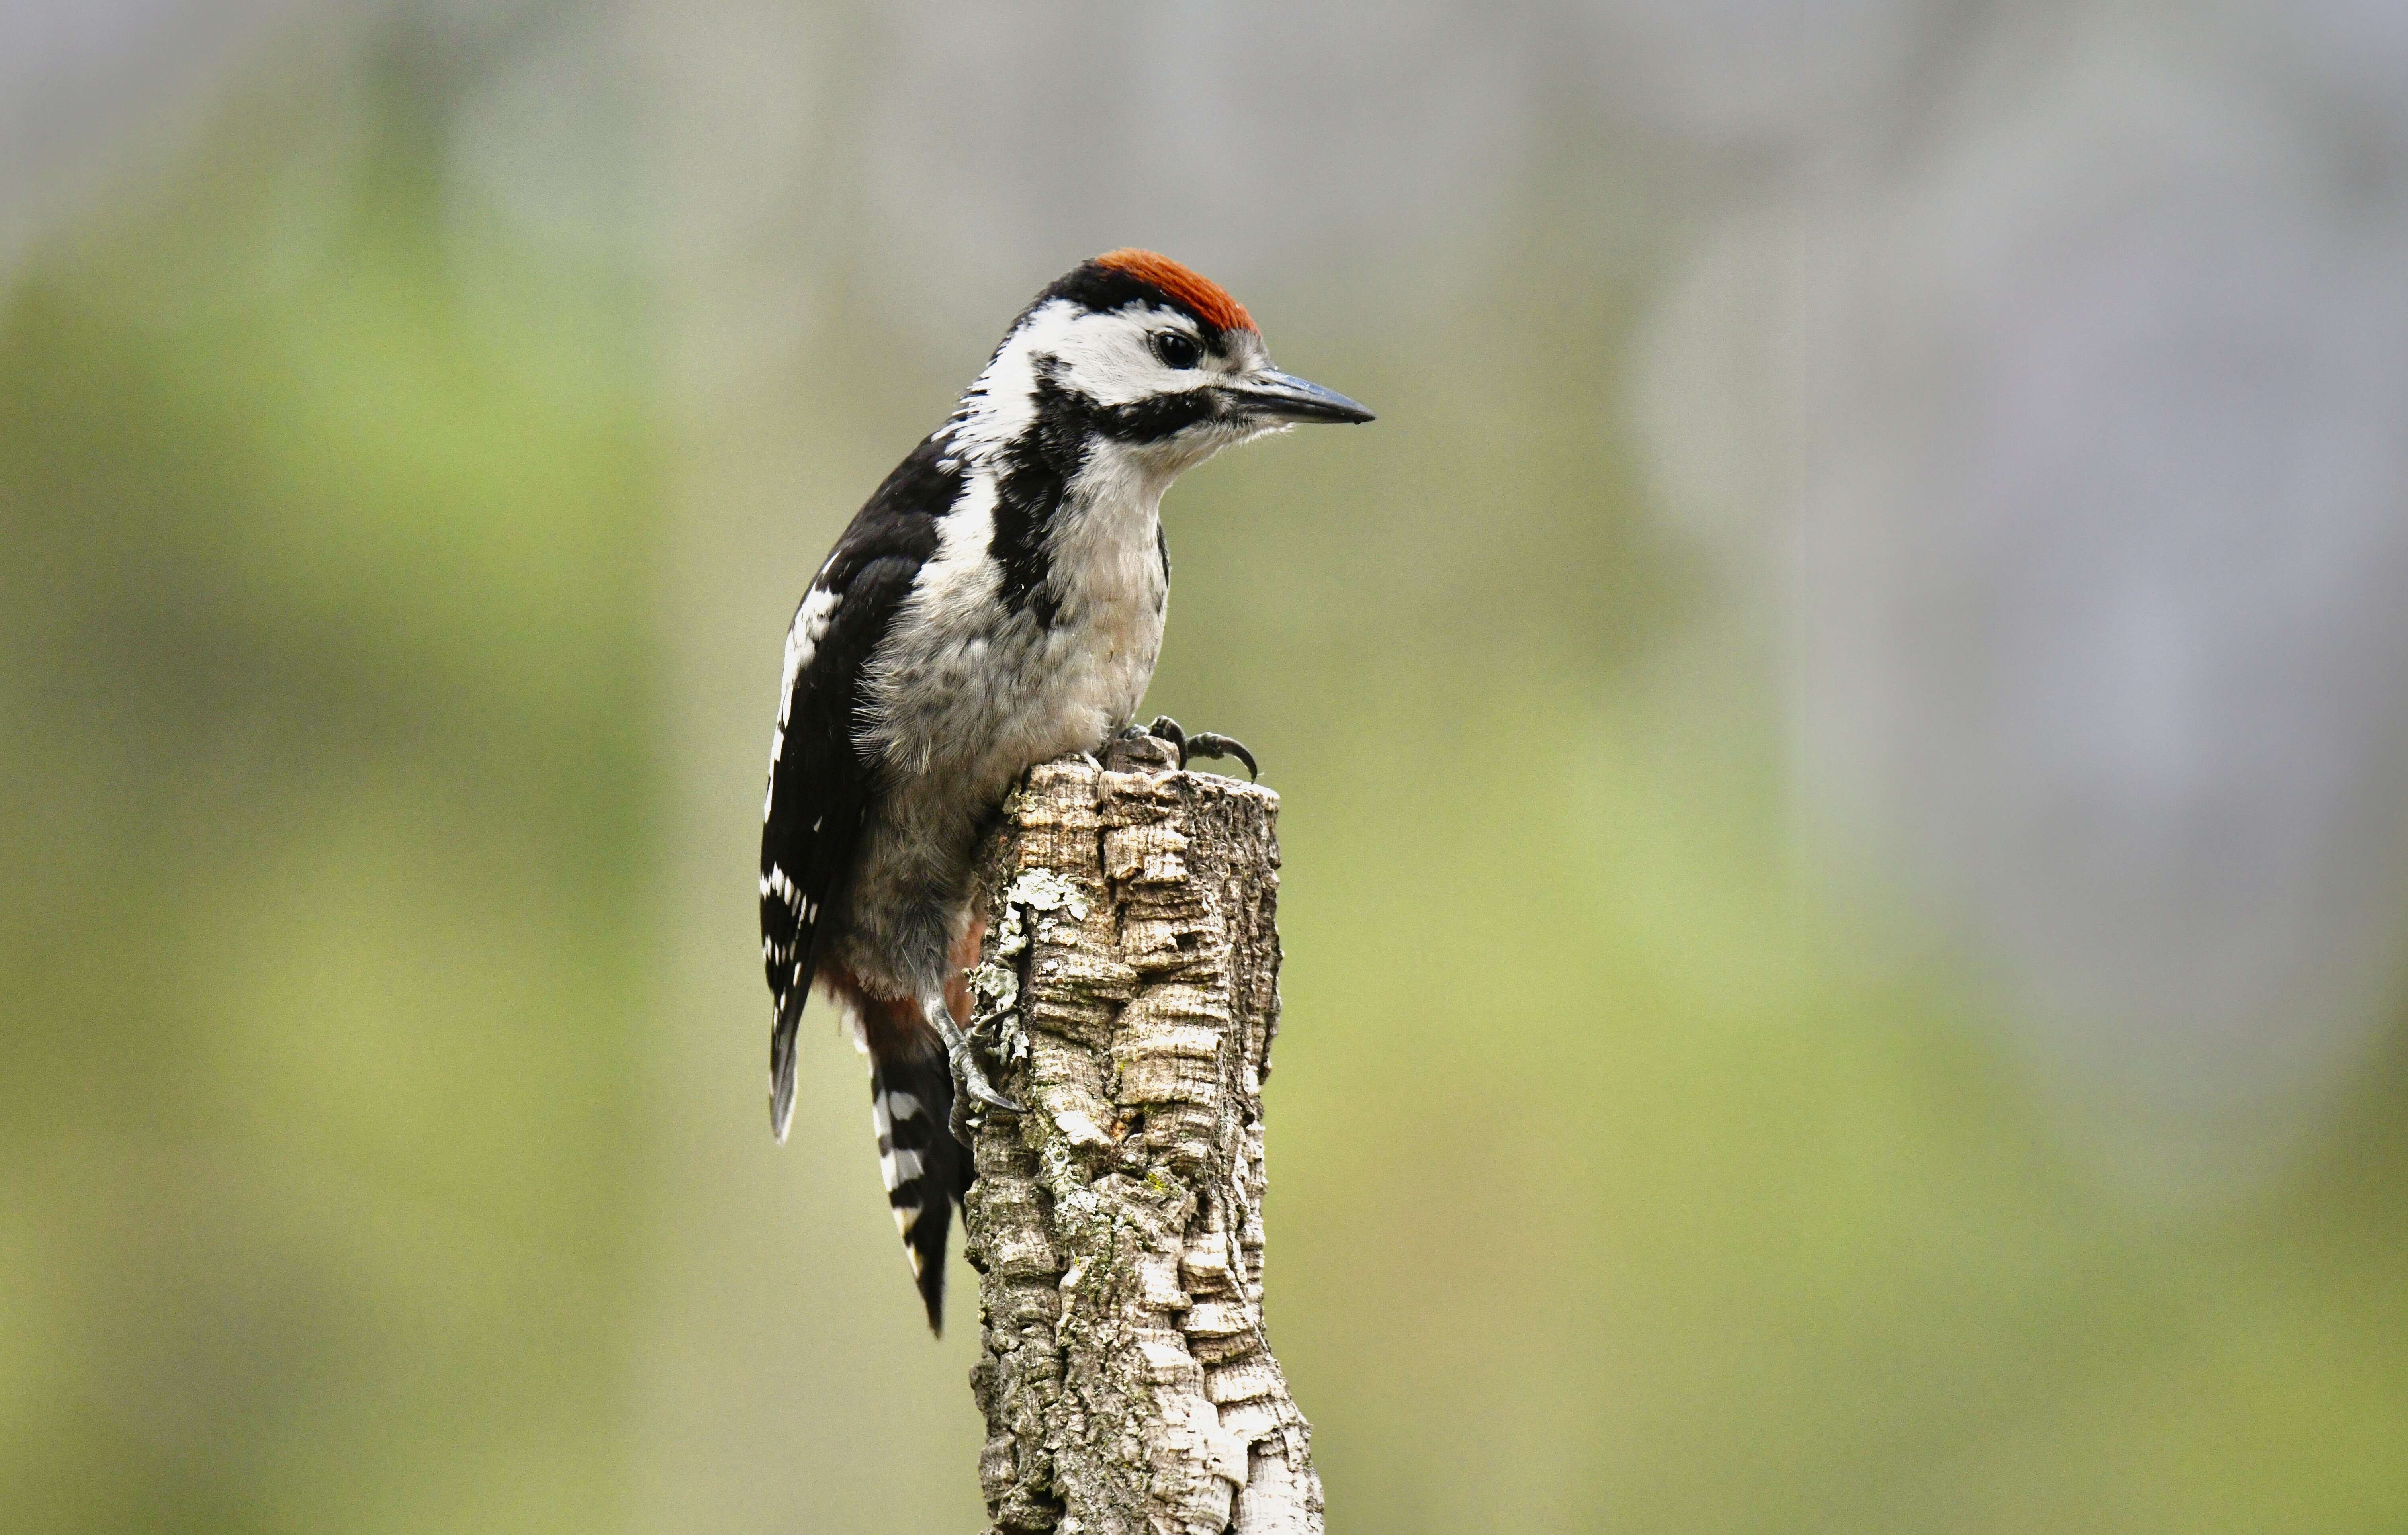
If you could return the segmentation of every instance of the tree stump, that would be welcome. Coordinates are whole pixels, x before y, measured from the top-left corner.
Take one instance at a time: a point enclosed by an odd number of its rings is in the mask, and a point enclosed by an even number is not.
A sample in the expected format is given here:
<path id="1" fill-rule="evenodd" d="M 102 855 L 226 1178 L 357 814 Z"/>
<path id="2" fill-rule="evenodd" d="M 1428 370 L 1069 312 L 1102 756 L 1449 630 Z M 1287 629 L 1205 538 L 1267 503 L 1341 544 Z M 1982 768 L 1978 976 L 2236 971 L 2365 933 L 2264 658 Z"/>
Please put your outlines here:
<path id="1" fill-rule="evenodd" d="M 1264 1152 L 1261 1087 L 1278 1019 L 1276 794 L 1232 779 L 1171 770 L 1157 742 L 1116 743 L 1107 771 L 1082 758 L 1040 766 L 1012 796 L 983 860 L 988 925 L 973 981 L 973 1039 L 1008 1067 L 998 1082 L 1028 1112 L 985 1112 L 974 1129 L 977 1178 L 968 1198 L 966 1251 L 982 1275 L 982 1356 L 971 1383 L 988 1427 L 980 1471 L 996 1535 L 1054 1530 L 1065 1535 L 1321 1535 L 1324 1505 L 1304 1421 L 1266 1340 L 1262 1319 Z"/>

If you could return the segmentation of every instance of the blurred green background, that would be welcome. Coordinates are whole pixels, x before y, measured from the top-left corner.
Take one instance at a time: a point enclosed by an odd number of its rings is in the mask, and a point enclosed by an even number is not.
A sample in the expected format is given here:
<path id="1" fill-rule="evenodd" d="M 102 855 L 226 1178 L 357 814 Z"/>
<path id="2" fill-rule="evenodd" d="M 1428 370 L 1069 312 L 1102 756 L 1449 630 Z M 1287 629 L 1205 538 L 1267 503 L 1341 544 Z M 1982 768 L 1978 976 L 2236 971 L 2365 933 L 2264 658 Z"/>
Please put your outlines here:
<path id="1" fill-rule="evenodd" d="M 57 203 L 0 274 L 0 1524 L 29 1531 L 968 1530 L 979 1527 L 970 1311 L 930 1342 L 882 1206 L 857 1058 L 813 1026 L 793 1143 L 768 1141 L 752 866 L 781 635 L 799 588 L 853 507 L 951 403 L 1025 295 L 1095 248 L 1156 242 L 1213 270 L 1211 237 L 1144 199 L 1046 205 L 1039 243 L 910 250 L 881 202 L 880 84 L 910 52 L 866 9 L 758 15 L 713 58 L 770 60 L 726 77 L 653 46 L 689 23 L 655 8 L 611 25 L 652 94 L 538 72 L 537 110 L 494 108 L 496 75 L 590 47 L 575 12 L 391 7 L 265 29 L 157 144 Z M 1285 1021 L 1270 1090 L 1270 1315 L 1341 1530 L 2380 1530 L 2408 1528 L 2408 1073 L 2393 1026 L 2272 1170 L 2206 1198 L 2155 1199 L 2086 1153 L 2046 1073 L 2013 1043 L 2002 988 L 1884 865 L 1801 853 L 1780 704 L 1781 636 L 1742 581 L 1658 515 L 1622 413 L 1641 320 L 1677 261 L 1697 151 L 1592 121 L 1586 89 L 1523 102 L 1529 152 L 1432 245 L 1267 238 L 1226 271 L 1289 367 L 1374 404 L 1378 425 L 1267 442 L 1191 475 L 1166 507 L 1179 599 L 1150 706 L 1246 739 L 1283 797 Z M 682 170 L 748 154 L 796 172 L 722 226 L 679 210 Z"/>

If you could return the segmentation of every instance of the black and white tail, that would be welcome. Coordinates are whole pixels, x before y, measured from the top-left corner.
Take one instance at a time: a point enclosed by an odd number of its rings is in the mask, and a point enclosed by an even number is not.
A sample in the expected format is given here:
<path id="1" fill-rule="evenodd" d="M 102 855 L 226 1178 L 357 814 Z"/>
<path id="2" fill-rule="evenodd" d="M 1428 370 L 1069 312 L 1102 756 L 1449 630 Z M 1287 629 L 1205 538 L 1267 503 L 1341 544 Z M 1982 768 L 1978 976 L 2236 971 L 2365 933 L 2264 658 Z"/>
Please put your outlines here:
<path id="1" fill-rule="evenodd" d="M 808 987 L 797 983 L 776 998 L 771 1044 L 769 1108 L 774 1142 L 782 1145 L 787 1138 L 796 1098 L 797 1071 L 796 1040 L 801 1008 Z"/>
<path id="2" fill-rule="evenodd" d="M 882 1170 L 892 1211 L 933 1331 L 940 1334 L 947 1243 L 953 1210 L 962 1202 L 974 1175 L 970 1154 L 950 1131 L 953 1088 L 946 1057 L 939 1052 L 917 1063 L 889 1061 L 873 1064 L 871 1075 L 872 1108 Z"/>

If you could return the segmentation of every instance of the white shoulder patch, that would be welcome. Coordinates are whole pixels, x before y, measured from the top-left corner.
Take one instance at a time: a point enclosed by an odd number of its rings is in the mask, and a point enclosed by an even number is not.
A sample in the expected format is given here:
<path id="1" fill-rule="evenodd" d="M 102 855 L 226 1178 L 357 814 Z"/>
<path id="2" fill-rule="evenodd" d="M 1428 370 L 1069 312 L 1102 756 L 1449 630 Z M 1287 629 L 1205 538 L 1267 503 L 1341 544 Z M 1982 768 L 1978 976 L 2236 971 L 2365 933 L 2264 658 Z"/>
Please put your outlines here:
<path id="1" fill-rule="evenodd" d="M 815 581 L 797 610 L 785 640 L 778 720 L 781 732 L 789 722 L 789 713 L 796 681 L 810 660 L 842 601 L 838 593 Z"/>
<path id="2" fill-rule="evenodd" d="M 770 757 L 771 771 L 764 800 L 763 818 L 766 825 L 774 804 L 776 768 L 782 759 L 784 739 L 789 726 L 796 681 L 814 653 L 817 643 L 823 638 L 841 601 L 840 594 L 818 583 L 817 578 L 799 607 L 785 639 L 781 679 Z"/>

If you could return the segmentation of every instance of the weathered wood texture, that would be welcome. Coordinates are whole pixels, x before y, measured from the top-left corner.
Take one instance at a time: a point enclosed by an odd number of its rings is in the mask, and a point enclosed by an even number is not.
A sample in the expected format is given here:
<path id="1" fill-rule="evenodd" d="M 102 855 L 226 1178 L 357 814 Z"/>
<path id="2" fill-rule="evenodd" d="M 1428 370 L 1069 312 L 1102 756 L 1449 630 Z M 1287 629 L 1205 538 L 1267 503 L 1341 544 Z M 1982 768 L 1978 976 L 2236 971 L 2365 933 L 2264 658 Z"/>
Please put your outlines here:
<path id="1" fill-rule="evenodd" d="M 1039 768 L 1013 797 L 985 862 L 990 924 L 974 984 L 974 1038 L 1010 1064 L 998 1083 L 1031 1112 L 987 1113 L 974 1135 L 977 1180 L 968 1198 L 967 1251 L 982 1273 L 982 1354 L 971 1380 L 989 1429 L 980 1470 L 996 1531 L 1099 1535 L 1300 1535 L 1323 1531 L 1322 1488 L 1311 1464 L 1308 1429 L 1266 1341 L 1262 1321 L 1264 1153 L 1261 1087 L 1278 1016 L 1276 795 L 1233 780 L 1157 767 L 1108 772 L 1075 758 Z"/>

